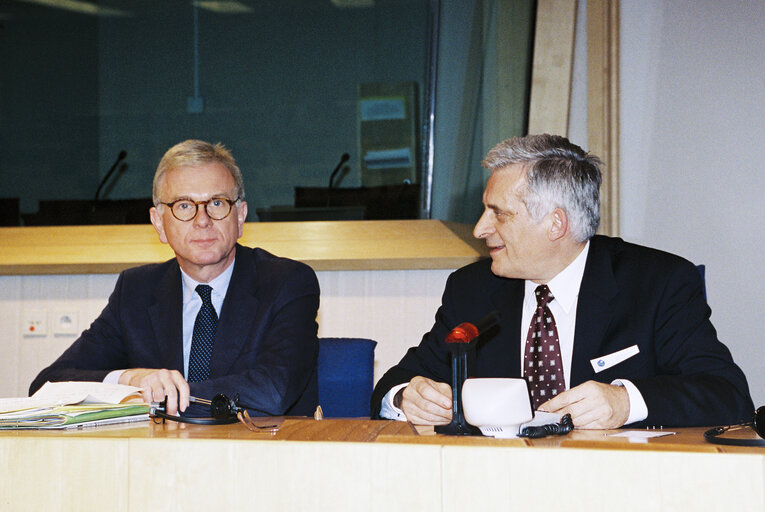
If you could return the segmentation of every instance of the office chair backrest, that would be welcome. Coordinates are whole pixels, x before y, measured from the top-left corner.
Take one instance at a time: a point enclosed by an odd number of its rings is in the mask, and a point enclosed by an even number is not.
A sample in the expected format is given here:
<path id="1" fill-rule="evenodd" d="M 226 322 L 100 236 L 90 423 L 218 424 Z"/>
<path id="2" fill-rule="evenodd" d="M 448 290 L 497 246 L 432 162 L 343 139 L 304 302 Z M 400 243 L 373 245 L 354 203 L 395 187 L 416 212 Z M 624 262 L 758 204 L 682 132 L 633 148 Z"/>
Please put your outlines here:
<path id="1" fill-rule="evenodd" d="M 325 417 L 369 417 L 369 405 L 373 384 L 374 351 L 377 341 L 360 338 L 319 338 L 318 371 L 318 389 L 319 401 Z"/>
<path id="2" fill-rule="evenodd" d="M 702 281 L 702 283 L 703 295 L 706 300 L 707 296 L 706 292 L 705 275 L 705 265 L 701 264 L 703 265 L 696 265 L 697 268 L 701 275 Z"/>

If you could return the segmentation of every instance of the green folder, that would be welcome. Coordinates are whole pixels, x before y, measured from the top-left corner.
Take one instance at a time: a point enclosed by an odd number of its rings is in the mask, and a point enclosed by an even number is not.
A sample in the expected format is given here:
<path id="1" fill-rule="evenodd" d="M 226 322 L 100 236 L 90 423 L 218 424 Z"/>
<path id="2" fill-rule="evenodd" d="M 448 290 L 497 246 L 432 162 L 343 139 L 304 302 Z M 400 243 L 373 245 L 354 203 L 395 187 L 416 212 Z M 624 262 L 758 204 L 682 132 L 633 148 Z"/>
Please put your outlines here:
<path id="1" fill-rule="evenodd" d="M 39 410 L 25 411 L 9 414 L 0 414 L 0 429 L 29 429 L 66 428 L 101 424 L 105 422 L 115 423 L 148 419 L 149 406 L 144 404 L 88 404 L 84 405 L 72 405 L 60 406 Z"/>

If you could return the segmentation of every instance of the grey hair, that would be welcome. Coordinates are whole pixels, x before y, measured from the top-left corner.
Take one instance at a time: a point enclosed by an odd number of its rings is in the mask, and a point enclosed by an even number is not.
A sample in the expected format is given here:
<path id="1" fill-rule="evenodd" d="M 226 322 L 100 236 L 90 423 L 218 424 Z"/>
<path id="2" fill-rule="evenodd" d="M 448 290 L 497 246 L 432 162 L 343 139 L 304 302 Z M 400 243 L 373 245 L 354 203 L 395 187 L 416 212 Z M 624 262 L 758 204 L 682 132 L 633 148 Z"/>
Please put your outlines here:
<path id="1" fill-rule="evenodd" d="M 156 207 L 160 204 L 159 188 L 166 172 L 171 169 L 186 166 L 197 166 L 212 163 L 218 163 L 222 165 L 228 170 L 235 182 L 235 197 L 242 200 L 245 195 L 242 174 L 230 151 L 220 143 L 212 144 L 204 141 L 191 139 L 184 141 L 173 146 L 166 152 L 160 161 L 153 180 L 153 202 Z"/>
<path id="2" fill-rule="evenodd" d="M 568 216 L 570 232 L 577 241 L 583 242 L 595 235 L 600 221 L 599 204 L 600 206 L 599 187 L 601 183 L 601 167 L 603 163 L 598 157 L 590 154 L 564 137 L 546 134 L 510 138 L 500 143 L 490 150 L 482 162 L 483 166 L 493 172 L 503 169 L 511 165 L 520 164 L 526 168 L 527 184 L 522 199 L 532 219 L 538 221 L 558 207 L 564 210 Z"/>

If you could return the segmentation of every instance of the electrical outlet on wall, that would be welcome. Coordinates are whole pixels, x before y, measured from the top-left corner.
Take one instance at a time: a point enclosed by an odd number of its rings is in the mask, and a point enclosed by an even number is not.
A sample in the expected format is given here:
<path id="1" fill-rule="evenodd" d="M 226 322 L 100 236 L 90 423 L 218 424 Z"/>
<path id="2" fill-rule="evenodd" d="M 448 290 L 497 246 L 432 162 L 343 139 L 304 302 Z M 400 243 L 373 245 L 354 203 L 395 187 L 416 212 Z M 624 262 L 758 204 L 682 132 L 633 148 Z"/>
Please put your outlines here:
<path id="1" fill-rule="evenodd" d="M 75 335 L 79 334 L 78 317 L 78 312 L 71 310 L 55 310 L 52 321 L 52 331 L 54 335 Z"/>
<path id="2" fill-rule="evenodd" d="M 21 327 L 23 336 L 27 337 L 36 336 L 47 336 L 47 311 L 44 309 L 25 309 L 22 314 L 22 325 Z"/>

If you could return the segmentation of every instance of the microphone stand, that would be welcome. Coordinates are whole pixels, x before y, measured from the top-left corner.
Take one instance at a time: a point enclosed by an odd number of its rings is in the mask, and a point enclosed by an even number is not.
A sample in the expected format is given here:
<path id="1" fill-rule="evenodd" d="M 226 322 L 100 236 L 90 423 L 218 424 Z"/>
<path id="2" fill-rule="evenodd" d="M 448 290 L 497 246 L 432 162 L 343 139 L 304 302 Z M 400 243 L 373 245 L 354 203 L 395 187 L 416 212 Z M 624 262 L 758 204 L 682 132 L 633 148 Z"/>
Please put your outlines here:
<path id="1" fill-rule="evenodd" d="M 333 183 L 334 178 L 341 168 L 345 162 L 349 160 L 350 156 L 348 153 L 344 153 L 341 157 L 340 161 L 335 168 L 331 174 L 328 187 L 327 194 L 327 199 L 326 206 L 329 207 L 331 202 L 331 195 Z"/>
<path id="2" fill-rule="evenodd" d="M 125 158 L 127 154 L 125 150 L 122 150 L 119 154 L 116 160 L 100 183 L 95 194 L 93 202 L 92 211 L 95 212 L 96 206 L 98 202 L 98 198 L 102 188 L 116 169 L 119 163 Z"/>
<path id="3" fill-rule="evenodd" d="M 453 329 L 447 336 L 445 341 L 451 353 L 452 359 L 452 400 L 453 406 L 451 422 L 447 425 L 439 425 L 434 428 L 436 433 L 451 435 L 481 435 L 480 429 L 467 423 L 464 415 L 462 403 L 462 387 L 468 376 L 468 356 L 472 354 L 479 337 L 494 326 L 497 321 L 496 313 L 492 312 L 474 325 L 470 323 L 463 323 Z"/>

